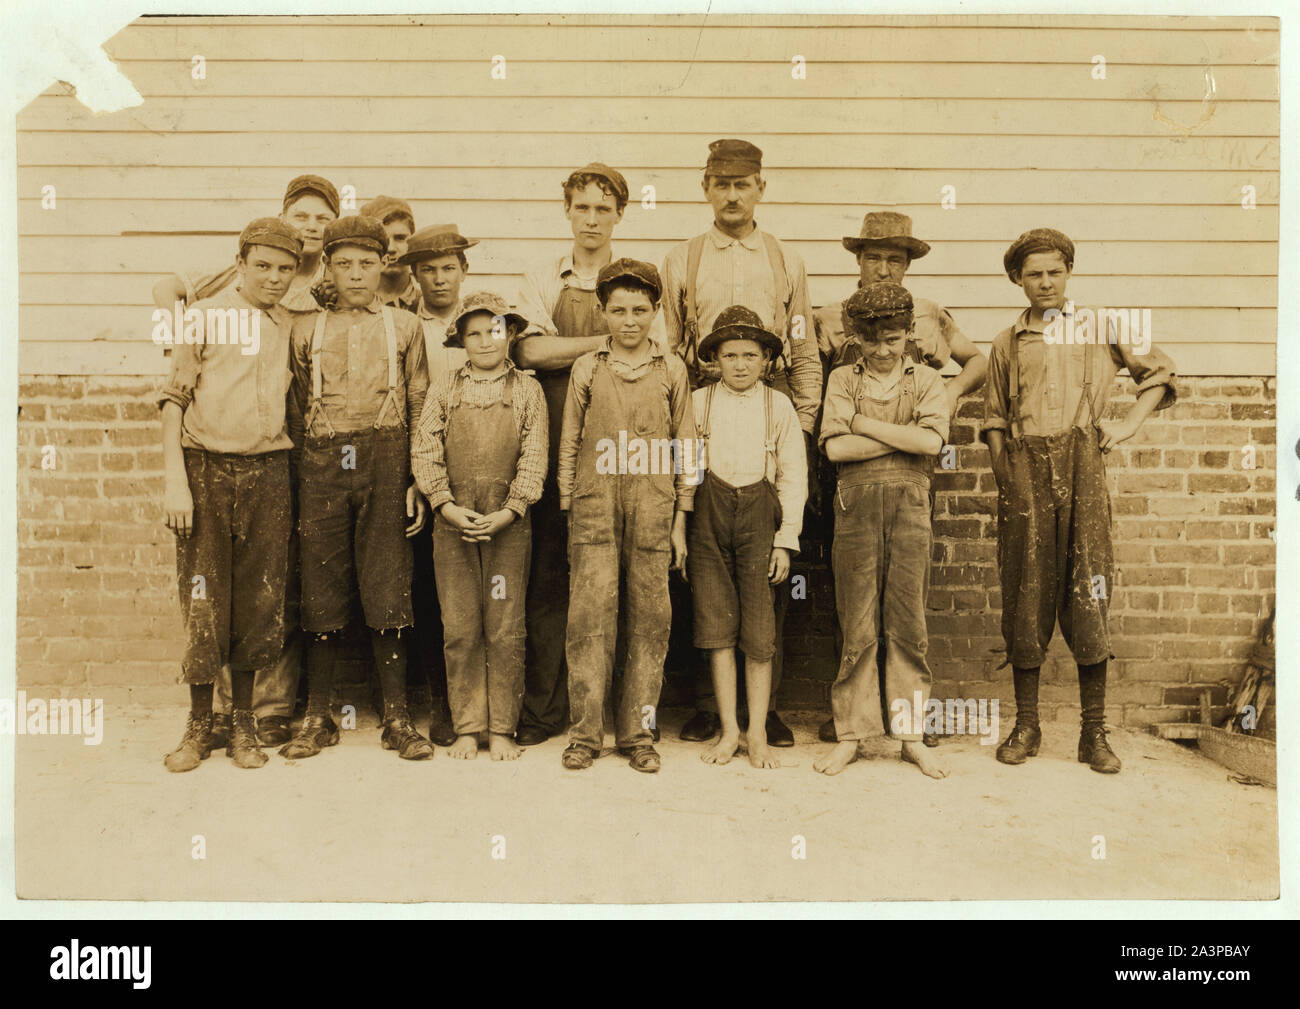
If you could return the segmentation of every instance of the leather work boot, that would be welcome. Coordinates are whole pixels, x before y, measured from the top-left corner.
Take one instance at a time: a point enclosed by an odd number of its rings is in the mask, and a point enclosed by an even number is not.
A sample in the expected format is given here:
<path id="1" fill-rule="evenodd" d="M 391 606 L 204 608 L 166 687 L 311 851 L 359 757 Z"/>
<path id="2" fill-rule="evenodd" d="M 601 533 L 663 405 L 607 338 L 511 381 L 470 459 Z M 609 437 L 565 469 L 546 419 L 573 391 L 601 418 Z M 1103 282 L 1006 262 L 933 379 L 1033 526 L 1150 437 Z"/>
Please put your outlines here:
<path id="1" fill-rule="evenodd" d="M 197 768 L 203 759 L 207 759 L 213 747 L 211 733 L 213 717 L 211 713 L 201 716 L 197 716 L 191 712 L 188 717 L 184 736 L 176 749 L 165 756 L 164 761 L 166 768 L 172 772 L 184 772 Z"/>
<path id="2" fill-rule="evenodd" d="M 257 720 L 258 737 L 262 744 L 269 746 L 287 743 L 291 738 L 290 719 L 282 716 L 269 716 Z"/>
<path id="3" fill-rule="evenodd" d="M 295 736 L 278 751 L 280 756 L 290 759 L 301 759 L 319 754 L 324 747 L 337 745 L 339 738 L 339 729 L 330 716 L 308 715 L 303 720 Z"/>
<path id="4" fill-rule="evenodd" d="M 418 760 L 430 758 L 435 754 L 434 746 L 428 739 L 419 734 L 409 717 L 399 717 L 390 719 L 384 723 L 381 739 L 384 749 L 396 750 L 401 758 L 409 760 Z"/>
<path id="5" fill-rule="evenodd" d="M 1041 743 L 1041 730 L 1037 728 L 1029 728 L 1018 724 L 1013 727 L 1007 739 L 997 748 L 996 758 L 999 762 L 1015 765 L 1022 764 L 1030 757 L 1038 754 Z"/>
<path id="6" fill-rule="evenodd" d="M 212 717 L 212 749 L 223 749 L 228 747 L 232 724 L 230 712 L 214 713 Z"/>
<path id="7" fill-rule="evenodd" d="M 237 710 L 232 713 L 232 728 L 230 740 L 227 749 L 227 755 L 237 767 L 246 769 L 259 768 L 265 765 L 269 759 L 267 755 L 261 748 L 256 732 L 253 712 L 248 710 Z"/>
<path id="8" fill-rule="evenodd" d="M 706 741 L 719 734 L 721 727 L 720 717 L 716 714 L 704 711 L 697 711 L 680 730 L 679 736 L 683 741 L 696 742 Z"/>
<path id="9" fill-rule="evenodd" d="M 1104 726 L 1085 726 L 1081 731 L 1078 750 L 1078 762 L 1088 763 L 1095 772 L 1112 774 L 1121 771 L 1122 763 L 1110 747 L 1107 740 Z"/>

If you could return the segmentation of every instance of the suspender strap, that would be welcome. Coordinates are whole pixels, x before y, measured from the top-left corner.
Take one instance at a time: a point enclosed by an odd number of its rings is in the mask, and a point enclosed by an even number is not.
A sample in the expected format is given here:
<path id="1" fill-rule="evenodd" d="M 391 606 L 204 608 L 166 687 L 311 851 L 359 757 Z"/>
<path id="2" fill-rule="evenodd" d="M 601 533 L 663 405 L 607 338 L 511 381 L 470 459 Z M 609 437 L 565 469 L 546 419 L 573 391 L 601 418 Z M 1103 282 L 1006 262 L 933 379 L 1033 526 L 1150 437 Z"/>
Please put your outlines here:
<path id="1" fill-rule="evenodd" d="M 1093 374 L 1093 364 L 1094 344 L 1084 344 L 1084 378 L 1081 399 L 1071 424 L 1077 426 L 1081 414 L 1086 403 L 1091 425 L 1096 425 L 1095 407 L 1092 398 L 1091 390 Z"/>
<path id="2" fill-rule="evenodd" d="M 783 346 L 781 357 L 788 364 L 787 352 L 788 348 L 786 303 L 790 295 L 788 280 L 786 275 L 784 257 L 776 238 L 765 231 L 761 233 L 764 240 L 770 267 L 773 274 L 774 290 L 776 297 L 776 306 L 772 327 L 772 331 L 782 340 Z"/>
<path id="3" fill-rule="evenodd" d="M 397 395 L 398 373 L 396 334 L 393 314 L 390 306 L 384 304 L 381 309 L 385 332 L 388 376 L 388 390 L 374 423 L 375 430 L 380 427 L 390 407 L 397 413 L 400 425 L 406 428 L 406 420 L 397 409 Z"/>
<path id="4" fill-rule="evenodd" d="M 1012 439 L 1018 439 L 1021 435 L 1020 406 L 1020 390 L 1018 344 L 1018 334 L 1013 328 L 1010 339 L 1008 395 L 1009 399 L 1009 424 Z"/>
<path id="5" fill-rule="evenodd" d="M 697 235 L 688 242 L 683 311 L 683 337 L 686 364 L 693 368 L 697 364 L 696 351 L 698 340 L 697 297 L 697 277 L 706 235 Z"/>
<path id="6" fill-rule="evenodd" d="M 772 400 L 773 392 L 770 386 L 763 385 L 764 407 L 765 454 L 764 459 L 764 474 L 766 479 L 774 480 L 776 473 L 776 440 L 774 412 L 772 408 Z"/>
<path id="7" fill-rule="evenodd" d="M 703 425 L 700 435 L 701 440 L 707 441 L 710 435 L 711 427 L 711 411 L 716 383 L 712 383 L 706 389 L 705 405 L 704 410 Z"/>
<path id="8" fill-rule="evenodd" d="M 323 408 L 322 391 L 321 355 L 327 316 L 327 312 L 323 310 L 317 313 L 310 350 L 312 381 L 312 399 L 305 423 L 306 431 L 311 434 L 315 418 L 319 415 L 324 419 L 329 436 L 333 439 L 335 432 L 329 419 Z"/>

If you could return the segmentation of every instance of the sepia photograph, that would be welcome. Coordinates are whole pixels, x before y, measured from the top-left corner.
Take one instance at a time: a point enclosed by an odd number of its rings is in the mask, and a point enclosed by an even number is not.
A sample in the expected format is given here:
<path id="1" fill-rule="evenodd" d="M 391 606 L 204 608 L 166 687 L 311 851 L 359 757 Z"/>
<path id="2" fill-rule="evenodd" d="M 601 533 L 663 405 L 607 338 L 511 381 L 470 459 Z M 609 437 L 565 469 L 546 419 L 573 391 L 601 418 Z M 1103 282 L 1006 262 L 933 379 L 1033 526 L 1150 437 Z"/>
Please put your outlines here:
<path id="1" fill-rule="evenodd" d="M 1295 471 L 1295 432 L 1278 438 L 1281 18 L 1224 14 L 849 13 L 148 14 L 82 44 L 61 11 L 31 45 L 30 97 L 16 117 L 16 419 L 14 680 L 0 698 L 0 733 L 12 737 L 16 913 L 43 901 L 306 902 L 778 908 L 796 902 L 965 902 L 1235 901 L 1239 918 L 1282 897 L 1275 634 L 1288 625 L 1278 600 L 1278 480 Z"/>

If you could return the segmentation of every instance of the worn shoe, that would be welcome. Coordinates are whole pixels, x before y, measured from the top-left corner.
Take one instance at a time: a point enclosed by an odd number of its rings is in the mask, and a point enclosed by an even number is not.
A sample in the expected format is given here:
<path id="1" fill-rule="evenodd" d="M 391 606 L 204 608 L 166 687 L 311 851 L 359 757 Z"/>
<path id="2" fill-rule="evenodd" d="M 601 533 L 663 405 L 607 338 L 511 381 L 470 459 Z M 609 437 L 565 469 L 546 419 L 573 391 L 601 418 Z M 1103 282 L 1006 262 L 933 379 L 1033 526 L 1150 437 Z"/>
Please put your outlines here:
<path id="1" fill-rule="evenodd" d="M 212 717 L 212 749 L 223 749 L 228 746 L 231 732 L 232 724 L 230 712 L 224 713 L 214 713 Z"/>
<path id="2" fill-rule="evenodd" d="M 685 741 L 700 742 L 709 740 L 720 733 L 721 727 L 720 717 L 715 713 L 704 711 L 697 711 L 693 717 L 684 725 L 679 734 L 680 738 Z"/>
<path id="3" fill-rule="evenodd" d="M 635 770 L 645 773 L 657 773 L 661 767 L 661 758 L 653 746 L 644 744 L 619 749 L 620 754 L 629 758 L 629 765 Z"/>
<path id="4" fill-rule="evenodd" d="M 431 707 L 431 720 L 429 730 L 429 738 L 432 743 L 442 747 L 449 747 L 455 742 L 457 735 L 453 727 L 449 707 L 445 697 L 433 696 Z"/>
<path id="5" fill-rule="evenodd" d="M 1029 728 L 1016 723 L 1006 740 L 997 748 L 996 759 L 1002 763 L 1014 765 L 1023 764 L 1028 758 L 1038 754 L 1041 743 L 1041 730 L 1037 728 Z"/>
<path id="6" fill-rule="evenodd" d="M 517 730 L 515 738 L 516 743 L 521 746 L 532 746 L 546 742 L 550 737 L 550 733 L 538 726 L 526 725 L 528 726 L 520 726 Z"/>
<path id="7" fill-rule="evenodd" d="M 572 743 L 567 746 L 562 755 L 563 766 L 567 769 L 579 770 L 590 768 L 598 755 L 591 748 L 579 743 Z"/>
<path id="8" fill-rule="evenodd" d="M 235 710 L 232 714 L 232 730 L 227 749 L 227 755 L 237 767 L 248 769 L 259 768 L 265 765 L 269 759 L 265 752 L 261 749 L 256 732 L 253 711 Z"/>
<path id="9" fill-rule="evenodd" d="M 431 758 L 435 752 L 433 744 L 427 739 L 419 734 L 409 717 L 391 718 L 384 723 L 381 742 L 385 749 L 396 750 L 401 758 L 411 760 L 419 760 Z"/>
<path id="10" fill-rule="evenodd" d="M 302 759 L 319 754 L 324 747 L 337 745 L 339 738 L 339 729 L 330 716 L 308 715 L 303 720 L 296 735 L 279 750 L 279 755 L 288 759 Z"/>
<path id="11" fill-rule="evenodd" d="M 823 742 L 832 743 L 837 742 L 838 738 L 833 717 L 820 724 L 818 735 L 819 740 Z"/>
<path id="12" fill-rule="evenodd" d="M 188 716 L 184 735 L 177 748 L 165 756 L 164 763 L 167 769 L 172 772 L 183 772 L 193 770 L 210 755 L 212 748 L 211 734 L 213 718 L 211 713 L 199 716 L 191 712 Z"/>
<path id="13" fill-rule="evenodd" d="M 1089 726 L 1082 729 L 1078 749 L 1078 761 L 1089 764 L 1090 768 L 1096 772 L 1112 774 L 1121 771 L 1122 763 L 1108 744 L 1104 726 Z"/>
<path id="14" fill-rule="evenodd" d="M 290 726 L 290 719 L 282 716 L 270 716 L 257 719 L 257 732 L 262 745 L 273 746 L 287 743 L 293 736 Z"/>
<path id="15" fill-rule="evenodd" d="M 768 744 L 774 747 L 785 748 L 794 746 L 794 737 L 791 729 L 786 725 L 775 711 L 771 711 L 766 715 L 765 728 Z"/>

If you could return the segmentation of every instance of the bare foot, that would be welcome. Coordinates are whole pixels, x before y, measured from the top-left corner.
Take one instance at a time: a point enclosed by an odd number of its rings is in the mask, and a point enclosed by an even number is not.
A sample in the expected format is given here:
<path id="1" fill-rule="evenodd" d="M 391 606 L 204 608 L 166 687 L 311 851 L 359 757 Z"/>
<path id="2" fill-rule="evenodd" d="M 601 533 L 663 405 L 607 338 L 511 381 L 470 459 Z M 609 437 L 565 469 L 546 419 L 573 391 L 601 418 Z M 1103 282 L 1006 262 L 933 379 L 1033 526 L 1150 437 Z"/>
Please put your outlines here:
<path id="1" fill-rule="evenodd" d="M 779 768 L 781 764 L 769 747 L 765 732 L 760 728 L 757 733 L 751 729 L 746 735 L 748 758 L 752 767 L 763 769 Z"/>
<path id="2" fill-rule="evenodd" d="M 700 756 L 702 761 L 713 764 L 725 764 L 729 762 L 739 749 L 739 729 L 729 733 L 725 731 L 717 742 L 705 749 Z"/>
<path id="3" fill-rule="evenodd" d="M 458 736 L 448 752 L 451 757 L 462 760 L 471 760 L 477 757 L 479 741 L 476 734 L 467 734 Z"/>
<path id="4" fill-rule="evenodd" d="M 838 774 L 849 764 L 857 758 L 858 744 L 856 740 L 846 740 L 840 742 L 830 751 L 814 761 L 813 767 L 816 771 L 830 775 Z"/>
<path id="5" fill-rule="evenodd" d="M 522 748 L 518 746 L 510 736 L 496 733 L 491 733 L 489 737 L 489 745 L 491 760 L 498 761 L 517 760 L 523 753 Z"/>
<path id="6" fill-rule="evenodd" d="M 933 755 L 924 747 L 922 741 L 917 741 L 906 741 L 902 743 L 901 756 L 903 760 L 916 764 L 925 775 L 938 779 L 946 778 L 949 774 L 945 762 Z"/>

